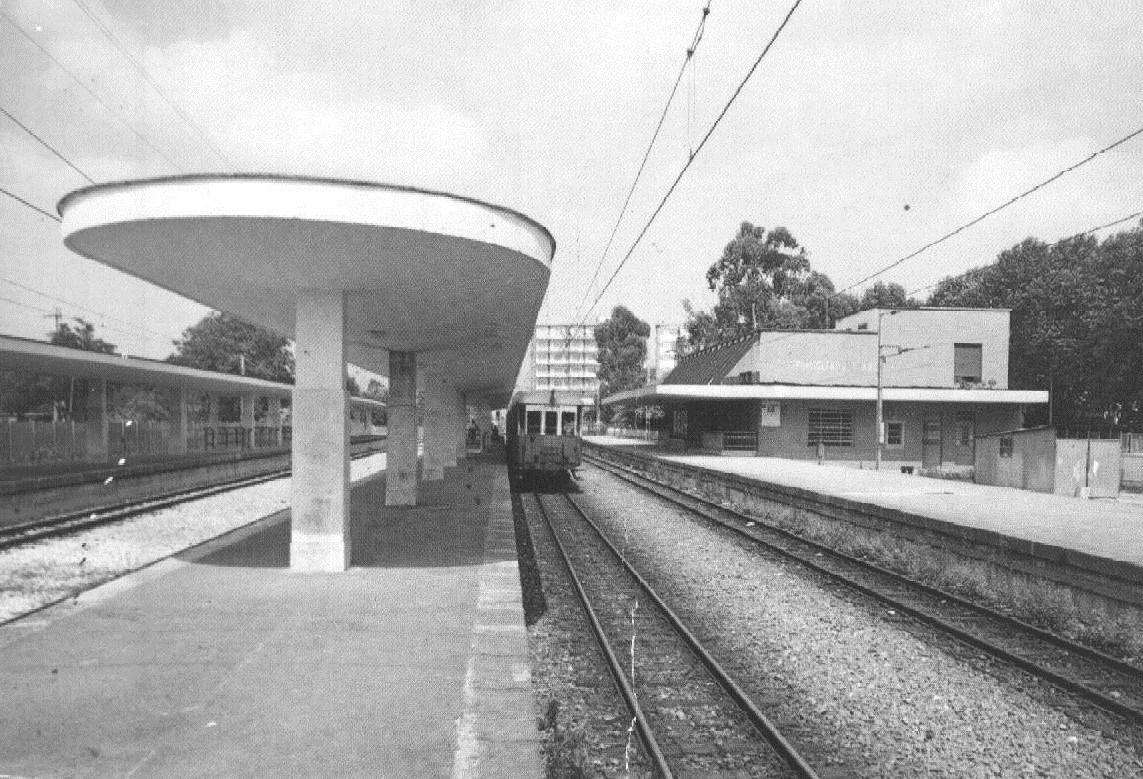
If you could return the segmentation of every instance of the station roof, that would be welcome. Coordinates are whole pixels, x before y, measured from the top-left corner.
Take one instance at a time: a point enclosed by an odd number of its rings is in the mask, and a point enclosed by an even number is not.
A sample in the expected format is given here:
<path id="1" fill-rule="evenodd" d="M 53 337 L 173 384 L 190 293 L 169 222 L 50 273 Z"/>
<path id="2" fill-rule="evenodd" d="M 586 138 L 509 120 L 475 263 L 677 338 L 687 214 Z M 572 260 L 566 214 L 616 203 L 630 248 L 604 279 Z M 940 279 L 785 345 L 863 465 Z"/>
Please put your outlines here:
<path id="1" fill-rule="evenodd" d="M 614 394 L 600 401 L 605 405 L 640 405 L 698 400 L 775 400 L 861 401 L 876 402 L 877 390 L 872 386 L 840 386 L 773 384 L 724 384 L 706 385 L 660 384 Z M 1047 403 L 1049 392 L 1043 391 L 935 388 L 899 387 L 885 387 L 882 391 L 883 402 L 915 402 L 1034 405 Z"/>
<path id="2" fill-rule="evenodd" d="M 228 393 L 238 394 L 251 392 L 286 397 L 292 392 L 292 385 L 250 377 L 227 374 L 176 365 L 161 361 L 116 354 L 105 354 L 9 336 L 0 336 L 0 368 L 52 375 L 105 379 L 114 383 L 168 386 L 179 386 L 203 392 Z"/>
<path id="3" fill-rule="evenodd" d="M 72 251 L 292 338 L 297 295 L 300 290 L 340 290 L 346 292 L 347 359 L 369 371 L 388 374 L 388 350 L 417 351 L 419 364 L 464 391 L 506 401 L 524 356 L 548 281 L 555 242 L 547 229 L 515 211 L 450 194 L 377 183 L 281 176 L 206 174 L 95 185 L 68 194 L 59 203 L 64 242 Z"/>
<path id="4" fill-rule="evenodd" d="M 161 361 L 118 354 L 106 354 L 61 346 L 28 339 L 0 335 L 0 368 L 21 371 L 27 373 L 102 379 L 121 384 L 181 387 L 197 392 L 234 395 L 252 393 L 260 396 L 291 397 L 293 385 L 250 377 L 221 373 L 182 366 Z M 358 408 L 383 409 L 387 404 L 370 398 L 351 398 L 351 403 Z"/>

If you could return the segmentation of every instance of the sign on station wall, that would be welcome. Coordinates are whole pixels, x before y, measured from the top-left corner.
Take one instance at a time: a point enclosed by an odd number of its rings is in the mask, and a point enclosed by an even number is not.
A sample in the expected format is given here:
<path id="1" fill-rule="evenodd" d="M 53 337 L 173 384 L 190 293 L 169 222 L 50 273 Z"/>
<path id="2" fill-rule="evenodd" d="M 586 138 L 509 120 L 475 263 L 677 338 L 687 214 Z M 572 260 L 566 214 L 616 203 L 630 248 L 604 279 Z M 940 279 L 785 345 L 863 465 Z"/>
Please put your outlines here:
<path id="1" fill-rule="evenodd" d="M 781 427 L 781 404 L 778 402 L 765 402 L 760 405 L 759 414 L 759 426 L 764 427 Z"/>

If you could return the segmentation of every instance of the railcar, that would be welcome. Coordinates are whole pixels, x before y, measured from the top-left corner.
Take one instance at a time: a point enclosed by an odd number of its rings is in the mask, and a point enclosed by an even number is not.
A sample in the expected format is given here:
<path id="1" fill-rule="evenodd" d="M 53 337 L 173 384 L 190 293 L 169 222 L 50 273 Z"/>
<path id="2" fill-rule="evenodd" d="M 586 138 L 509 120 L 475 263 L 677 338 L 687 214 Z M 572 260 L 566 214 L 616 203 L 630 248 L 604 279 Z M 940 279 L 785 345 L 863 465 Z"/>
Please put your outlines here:
<path id="1" fill-rule="evenodd" d="M 592 404 L 592 399 L 583 397 L 578 393 L 554 390 L 521 392 L 514 396 L 506 418 L 506 434 L 509 465 L 520 474 L 540 472 L 572 472 L 581 465 L 581 442 L 580 433 L 584 410 Z"/>

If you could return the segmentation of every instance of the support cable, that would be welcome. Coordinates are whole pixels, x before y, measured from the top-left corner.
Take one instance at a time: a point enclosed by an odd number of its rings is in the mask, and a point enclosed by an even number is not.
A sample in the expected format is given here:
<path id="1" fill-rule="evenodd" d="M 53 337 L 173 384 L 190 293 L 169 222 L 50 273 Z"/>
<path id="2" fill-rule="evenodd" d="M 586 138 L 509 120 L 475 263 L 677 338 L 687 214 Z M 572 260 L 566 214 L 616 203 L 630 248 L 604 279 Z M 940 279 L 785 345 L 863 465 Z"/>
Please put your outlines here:
<path id="1" fill-rule="evenodd" d="M 620 212 L 604 250 L 581 300 L 577 305 L 572 316 L 573 321 L 579 321 L 579 312 L 589 296 L 603 266 L 629 204 L 666 118 L 669 109 L 689 63 L 702 39 L 712 0 L 708 0 L 697 28 L 675 80 L 664 107 L 631 186 L 628 191 Z M 584 318 L 590 313 L 590 308 Z"/>
<path id="2" fill-rule="evenodd" d="M 1072 165 L 1062 170 L 1045 180 L 994 208 L 984 213 L 943 236 L 925 245 L 911 253 L 889 264 L 877 271 L 835 292 L 833 296 L 837 296 L 870 280 L 935 246 L 951 238 L 978 223 L 1052 183 L 1067 174 L 1090 162 L 1099 156 L 1143 134 L 1143 126 Z"/>
<path id="3" fill-rule="evenodd" d="M 788 23 L 793 14 L 801 4 L 802 0 L 795 0 L 762 52 L 753 64 L 684 165 L 660 202 L 617 267 L 585 313 L 585 319 L 599 302 L 633 253 L 697 156 L 702 150 L 749 80 L 768 53 Z"/>
<path id="4" fill-rule="evenodd" d="M 171 166 L 180 172 L 186 171 L 178 165 L 149 139 L 129 123 L 113 109 L 81 79 L 72 71 L 65 66 L 46 48 L 6 13 L 0 10 L 0 16 L 19 32 L 22 36 L 38 49 L 53 63 L 83 89 L 114 118 L 118 121 Z"/>
<path id="5" fill-rule="evenodd" d="M 4 194 L 29 208 L 57 222 L 61 221 L 60 217 L 45 210 L 35 205 L 21 197 L 0 186 L 0 194 Z"/>
<path id="6" fill-rule="evenodd" d="M 46 141 L 25 125 L 0 105 L 0 112 L 58 158 L 91 184 L 95 183 L 92 178 Z"/>
<path id="7" fill-rule="evenodd" d="M 1134 219 L 1143 216 L 1143 210 L 1140 210 L 1114 221 L 1094 227 L 1088 229 L 1084 231 L 1073 234 L 1047 245 L 1046 248 L 1050 249 L 1064 242 L 1095 233 L 1104 229 L 1115 226 Z M 913 290 L 907 293 L 908 297 L 932 288 L 940 284 L 945 279 L 942 279 Z"/>
<path id="8" fill-rule="evenodd" d="M 107 39 L 137 71 L 143 78 L 155 91 L 219 158 L 232 167 L 233 163 L 225 154 L 183 110 L 177 103 L 170 98 L 142 64 L 130 53 L 114 33 L 95 16 L 83 0 L 72 0 L 104 35 Z"/>

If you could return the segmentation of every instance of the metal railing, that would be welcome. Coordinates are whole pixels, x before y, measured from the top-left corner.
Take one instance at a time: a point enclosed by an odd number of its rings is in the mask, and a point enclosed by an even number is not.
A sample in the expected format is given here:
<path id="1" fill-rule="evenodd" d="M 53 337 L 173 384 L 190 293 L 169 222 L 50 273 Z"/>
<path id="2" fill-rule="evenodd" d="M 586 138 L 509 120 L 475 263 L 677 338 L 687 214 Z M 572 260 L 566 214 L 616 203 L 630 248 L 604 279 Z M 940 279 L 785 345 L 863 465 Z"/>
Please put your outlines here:
<path id="1" fill-rule="evenodd" d="M 723 440 L 722 445 L 723 451 L 746 451 L 753 452 L 757 450 L 757 433 L 754 431 L 726 431 L 722 433 Z"/>

